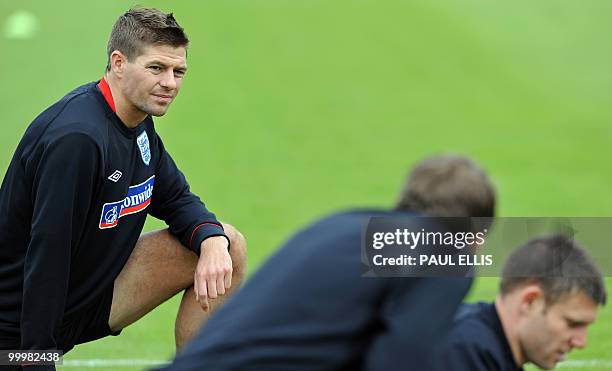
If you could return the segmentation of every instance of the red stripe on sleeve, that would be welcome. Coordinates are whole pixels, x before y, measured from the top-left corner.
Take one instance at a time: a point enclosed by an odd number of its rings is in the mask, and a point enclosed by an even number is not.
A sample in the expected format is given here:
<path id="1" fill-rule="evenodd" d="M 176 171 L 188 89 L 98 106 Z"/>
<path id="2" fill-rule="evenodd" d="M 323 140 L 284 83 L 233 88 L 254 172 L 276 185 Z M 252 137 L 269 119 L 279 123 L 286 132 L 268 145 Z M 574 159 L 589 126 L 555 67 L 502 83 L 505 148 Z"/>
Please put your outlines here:
<path id="1" fill-rule="evenodd" d="M 206 222 L 199 225 L 195 228 L 194 229 L 190 238 L 189 245 L 190 246 L 193 248 L 192 246 L 192 242 L 195 234 L 197 230 L 206 225 L 214 225 L 222 229 L 223 231 L 223 227 L 221 225 L 214 223 L 210 222 Z"/>

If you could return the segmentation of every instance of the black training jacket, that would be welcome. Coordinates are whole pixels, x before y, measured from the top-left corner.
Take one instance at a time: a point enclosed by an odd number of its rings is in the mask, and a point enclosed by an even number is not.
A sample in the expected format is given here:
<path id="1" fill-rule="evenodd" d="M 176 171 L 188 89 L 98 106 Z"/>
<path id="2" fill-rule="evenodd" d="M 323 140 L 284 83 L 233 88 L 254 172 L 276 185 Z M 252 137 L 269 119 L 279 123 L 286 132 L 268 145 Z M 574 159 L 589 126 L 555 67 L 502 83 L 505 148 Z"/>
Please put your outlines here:
<path id="1" fill-rule="evenodd" d="M 226 236 L 215 216 L 207 210 L 198 197 L 191 193 L 187 181 L 165 149 L 149 116 L 133 130 L 124 126 L 113 110 L 112 98 L 107 100 L 95 82 L 77 88 L 39 115 L 28 128 L 16 150 L 0 189 L 0 341 L 7 343 L 14 338 L 23 349 L 57 349 L 58 332 L 64 319 L 93 303 L 110 287 L 129 257 L 142 230 L 147 213 L 166 222 L 172 234 L 176 235 L 184 245 L 199 254 L 200 243 L 210 236 Z"/>

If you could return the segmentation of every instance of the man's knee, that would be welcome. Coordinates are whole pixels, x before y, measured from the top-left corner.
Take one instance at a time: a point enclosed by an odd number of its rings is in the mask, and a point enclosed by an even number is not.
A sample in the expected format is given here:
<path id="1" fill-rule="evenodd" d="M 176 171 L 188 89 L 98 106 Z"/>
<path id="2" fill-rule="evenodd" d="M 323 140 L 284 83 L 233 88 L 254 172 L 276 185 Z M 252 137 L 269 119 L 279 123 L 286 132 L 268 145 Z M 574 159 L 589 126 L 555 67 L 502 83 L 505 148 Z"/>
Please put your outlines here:
<path id="1" fill-rule="evenodd" d="M 245 237 L 233 226 L 229 224 L 223 223 L 223 227 L 226 234 L 230 240 L 230 255 L 232 259 L 232 262 L 234 273 L 232 274 L 241 280 L 246 274 L 247 264 L 247 245 Z"/>
<path id="2" fill-rule="evenodd" d="M 164 229 L 143 234 L 138 241 L 127 262 L 115 280 L 109 323 L 111 329 L 116 330 L 124 328 L 137 320 L 157 306 L 177 293 L 193 285 L 194 272 L 198 259 L 197 255 L 183 246 L 177 238 Z"/>

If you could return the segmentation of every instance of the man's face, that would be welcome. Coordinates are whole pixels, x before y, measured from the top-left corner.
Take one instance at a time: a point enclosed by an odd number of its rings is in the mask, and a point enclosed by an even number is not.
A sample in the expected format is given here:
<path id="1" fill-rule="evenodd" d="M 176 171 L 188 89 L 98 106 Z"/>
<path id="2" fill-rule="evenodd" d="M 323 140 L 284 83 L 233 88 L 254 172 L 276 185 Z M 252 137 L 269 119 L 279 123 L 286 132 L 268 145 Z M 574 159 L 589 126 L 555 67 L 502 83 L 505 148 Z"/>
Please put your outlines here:
<path id="1" fill-rule="evenodd" d="M 586 346 L 587 336 L 587 327 L 595 321 L 597 313 L 597 304 L 591 299 L 581 292 L 563 295 L 557 302 L 546 307 L 543 298 L 538 298 L 539 302 L 534 304 L 533 310 L 528 313 L 519 328 L 519 341 L 526 361 L 531 362 L 543 369 L 553 369 L 558 362 L 565 359 L 565 355 L 574 348 L 582 348 Z"/>
<path id="2" fill-rule="evenodd" d="M 126 63 L 122 81 L 122 91 L 132 110 L 140 111 L 142 113 L 154 116 L 161 116 L 165 114 L 170 104 L 178 94 L 181 86 L 183 77 L 187 70 L 186 59 L 186 47 L 174 47 L 167 45 L 152 45 L 144 48 L 143 53 L 132 61 Z"/>

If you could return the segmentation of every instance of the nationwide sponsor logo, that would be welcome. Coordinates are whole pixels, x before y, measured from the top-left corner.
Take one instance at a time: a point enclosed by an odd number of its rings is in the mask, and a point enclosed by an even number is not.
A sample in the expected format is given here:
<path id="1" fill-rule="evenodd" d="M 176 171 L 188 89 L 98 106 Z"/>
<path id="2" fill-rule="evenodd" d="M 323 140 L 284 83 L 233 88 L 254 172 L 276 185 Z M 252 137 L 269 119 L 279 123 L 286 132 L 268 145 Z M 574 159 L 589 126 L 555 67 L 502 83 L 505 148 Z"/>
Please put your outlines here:
<path id="1" fill-rule="evenodd" d="M 107 178 L 110 180 L 115 183 L 121 178 L 122 174 L 122 172 L 118 170 L 116 170 Z"/>
<path id="2" fill-rule="evenodd" d="M 104 229 L 116 227 L 121 217 L 139 212 L 147 208 L 151 200 L 154 184 L 154 180 L 155 176 L 152 176 L 144 182 L 140 184 L 129 187 L 127 196 L 123 200 L 104 204 L 102 210 L 99 228 Z"/>
<path id="3" fill-rule="evenodd" d="M 142 132 L 137 138 L 137 144 L 138 144 L 143 162 L 148 166 L 150 162 L 151 156 L 149 141 L 146 131 Z"/>

